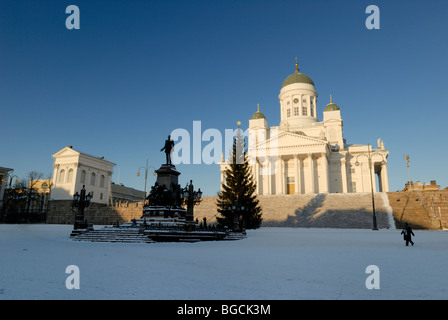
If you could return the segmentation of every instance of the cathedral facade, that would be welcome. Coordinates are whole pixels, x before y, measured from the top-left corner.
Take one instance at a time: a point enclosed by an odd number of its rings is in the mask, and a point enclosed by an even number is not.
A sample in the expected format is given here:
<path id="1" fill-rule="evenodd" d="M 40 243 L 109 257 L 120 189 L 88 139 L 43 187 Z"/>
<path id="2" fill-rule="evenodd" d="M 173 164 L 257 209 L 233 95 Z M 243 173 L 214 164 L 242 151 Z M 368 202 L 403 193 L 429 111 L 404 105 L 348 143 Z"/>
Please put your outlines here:
<path id="1" fill-rule="evenodd" d="M 387 168 L 387 159 L 389 152 L 385 149 L 383 141 L 379 139 L 376 149 L 370 145 L 347 144 L 343 136 L 343 121 L 341 115 L 341 109 L 330 99 L 330 103 L 323 109 L 323 121 L 318 121 L 318 114 L 317 103 L 318 93 L 312 79 L 300 71 L 296 62 L 295 71 L 284 80 L 279 94 L 280 114 L 280 125 L 269 127 L 265 115 L 258 109 L 249 121 L 248 138 L 248 155 L 254 177 L 257 184 L 257 195 L 266 195 L 336 193 L 358 193 L 375 191 L 388 192 L 389 188 Z M 226 162 L 221 162 L 221 181 L 225 183 L 225 171 L 228 165 Z"/>

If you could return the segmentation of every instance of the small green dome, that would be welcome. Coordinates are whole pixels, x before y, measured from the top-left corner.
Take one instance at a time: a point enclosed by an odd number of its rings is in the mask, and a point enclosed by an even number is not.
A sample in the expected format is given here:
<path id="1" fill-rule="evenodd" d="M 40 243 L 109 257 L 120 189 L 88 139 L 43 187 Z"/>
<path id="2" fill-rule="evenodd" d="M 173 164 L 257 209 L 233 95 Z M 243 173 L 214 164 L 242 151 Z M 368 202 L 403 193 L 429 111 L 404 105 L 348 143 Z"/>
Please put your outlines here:
<path id="1" fill-rule="evenodd" d="M 265 115 L 262 113 L 258 111 L 255 113 L 254 114 L 251 119 L 266 119 Z"/>
<path id="2" fill-rule="evenodd" d="M 314 86 L 314 83 L 312 79 L 306 75 L 302 73 L 300 73 L 298 68 L 296 68 L 295 72 L 289 76 L 285 79 L 282 85 L 282 88 L 288 85 L 296 83 L 302 83 L 309 84 Z"/>
<path id="3" fill-rule="evenodd" d="M 251 119 L 266 119 L 265 115 L 264 114 L 260 112 L 260 108 L 258 103 L 257 106 L 257 112 L 253 114 L 253 115 Z"/>
<path id="4" fill-rule="evenodd" d="M 341 109 L 336 105 L 337 104 L 331 103 L 329 104 L 325 107 L 324 112 L 327 111 L 336 111 Z"/>
<path id="5" fill-rule="evenodd" d="M 325 107 L 324 112 L 327 111 L 337 111 L 341 109 L 337 106 L 337 105 L 333 103 L 332 99 L 332 95 L 330 95 L 330 103 Z"/>

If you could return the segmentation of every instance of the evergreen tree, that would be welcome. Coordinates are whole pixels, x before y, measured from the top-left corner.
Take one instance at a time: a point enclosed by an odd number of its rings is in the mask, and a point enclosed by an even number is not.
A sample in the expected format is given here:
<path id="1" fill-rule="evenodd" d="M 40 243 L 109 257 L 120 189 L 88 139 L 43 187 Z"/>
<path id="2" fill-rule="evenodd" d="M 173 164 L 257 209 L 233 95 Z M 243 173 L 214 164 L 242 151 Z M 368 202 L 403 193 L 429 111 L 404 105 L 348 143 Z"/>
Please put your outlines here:
<path id="1" fill-rule="evenodd" d="M 225 172 L 225 181 L 222 185 L 222 190 L 218 194 L 217 206 L 221 217 L 217 217 L 218 223 L 233 229 L 234 221 L 234 210 L 231 208 L 234 204 L 240 207 L 244 206 L 244 209 L 239 212 L 240 226 L 249 229 L 254 229 L 260 227 L 262 219 L 261 216 L 261 208 L 255 192 L 256 188 L 251 169 L 248 162 L 247 152 L 244 151 L 244 138 L 239 128 L 238 132 L 233 142 L 233 147 L 231 155 L 231 162 Z"/>

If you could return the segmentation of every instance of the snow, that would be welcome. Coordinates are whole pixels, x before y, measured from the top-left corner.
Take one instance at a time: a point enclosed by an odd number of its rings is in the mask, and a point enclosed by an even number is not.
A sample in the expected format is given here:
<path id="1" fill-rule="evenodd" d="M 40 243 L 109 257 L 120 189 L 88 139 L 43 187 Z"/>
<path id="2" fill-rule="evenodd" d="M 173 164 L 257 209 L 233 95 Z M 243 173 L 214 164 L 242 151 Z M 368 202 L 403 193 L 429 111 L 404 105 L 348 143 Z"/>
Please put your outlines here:
<path id="1" fill-rule="evenodd" d="M 415 230 L 414 247 L 406 247 L 399 230 L 317 229 L 285 228 L 263 228 L 248 231 L 248 237 L 242 240 L 187 243 L 163 243 L 139 244 L 75 242 L 69 239 L 71 225 L 9 225 L 1 224 L 0 231 L 0 299 L 109 299 L 234 300 L 359 299 L 448 299 L 448 293 L 448 232 Z M 78 265 L 80 273 L 80 289 L 67 289 L 65 283 L 69 275 L 65 271 L 68 265 Z M 365 271 L 369 265 L 378 265 L 380 289 L 366 289 L 366 279 L 371 275 Z"/>

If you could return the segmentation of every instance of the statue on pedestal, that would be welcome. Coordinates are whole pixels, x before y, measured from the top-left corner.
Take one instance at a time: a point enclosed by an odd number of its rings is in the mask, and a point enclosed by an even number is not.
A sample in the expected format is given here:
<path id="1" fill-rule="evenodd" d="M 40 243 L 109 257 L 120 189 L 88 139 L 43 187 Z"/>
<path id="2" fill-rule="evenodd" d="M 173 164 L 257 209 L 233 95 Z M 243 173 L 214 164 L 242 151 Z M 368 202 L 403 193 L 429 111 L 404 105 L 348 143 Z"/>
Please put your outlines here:
<path id="1" fill-rule="evenodd" d="M 171 164 L 171 153 L 174 147 L 174 142 L 175 141 L 171 140 L 170 135 L 169 135 L 167 140 L 165 140 L 165 144 L 163 148 L 159 151 L 165 151 L 166 155 L 166 164 L 172 165 Z"/>

